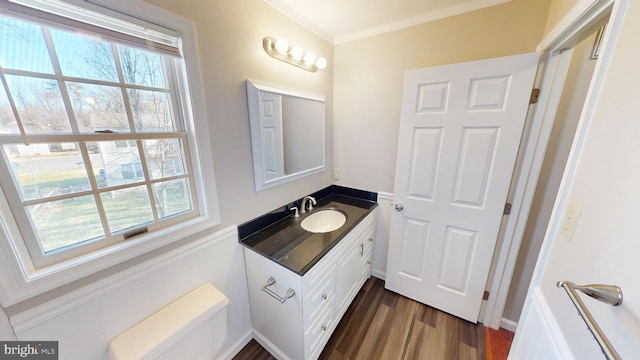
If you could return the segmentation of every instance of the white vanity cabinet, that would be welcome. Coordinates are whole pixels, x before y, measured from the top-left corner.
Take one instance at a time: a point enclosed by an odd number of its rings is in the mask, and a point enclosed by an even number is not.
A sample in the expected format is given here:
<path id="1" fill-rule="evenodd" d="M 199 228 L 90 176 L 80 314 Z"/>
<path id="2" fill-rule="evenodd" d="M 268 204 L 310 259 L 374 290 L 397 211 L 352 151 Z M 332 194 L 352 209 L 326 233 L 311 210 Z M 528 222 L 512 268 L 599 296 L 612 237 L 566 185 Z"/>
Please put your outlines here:
<path id="1" fill-rule="evenodd" d="M 252 324 L 255 339 L 273 355 L 279 359 L 317 359 L 334 330 L 361 287 L 371 274 L 372 246 L 374 237 L 376 209 L 369 214 L 302 277 L 248 248 L 244 248 L 249 290 Z M 276 282 L 267 287 L 273 294 L 263 290 L 271 276 Z M 288 290 L 295 292 L 293 296 L 286 298 Z"/>

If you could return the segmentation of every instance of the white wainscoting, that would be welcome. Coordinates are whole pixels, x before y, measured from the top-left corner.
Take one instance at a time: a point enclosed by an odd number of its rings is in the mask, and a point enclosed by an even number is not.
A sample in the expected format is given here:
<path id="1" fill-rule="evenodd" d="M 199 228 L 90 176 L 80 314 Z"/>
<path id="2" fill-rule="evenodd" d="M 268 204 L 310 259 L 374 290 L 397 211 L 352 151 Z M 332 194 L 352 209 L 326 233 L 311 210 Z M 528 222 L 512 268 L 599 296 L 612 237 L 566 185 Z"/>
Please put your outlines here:
<path id="1" fill-rule="evenodd" d="M 376 221 L 376 232 L 373 253 L 372 275 L 378 278 L 385 280 L 386 276 L 387 259 L 389 238 L 389 233 L 391 217 L 391 213 L 393 205 L 393 193 L 378 192 L 378 199 L 379 209 Z"/>
<path id="2" fill-rule="evenodd" d="M 514 339 L 509 355 L 509 359 L 514 360 L 524 359 L 541 360 L 573 360 L 574 357 L 552 313 L 540 288 L 536 286 L 530 294 L 521 317 L 520 325 Z"/>
<path id="3" fill-rule="evenodd" d="M 210 282 L 224 293 L 230 300 L 228 307 L 228 336 L 220 354 L 220 359 L 231 359 L 251 338 L 251 324 L 243 252 L 238 240 L 237 227 L 232 226 L 202 238 L 60 297 L 10 317 L 10 321 L 19 340 L 58 340 L 61 359 L 107 359 L 108 344 L 114 337 L 166 305 L 205 282 Z"/>

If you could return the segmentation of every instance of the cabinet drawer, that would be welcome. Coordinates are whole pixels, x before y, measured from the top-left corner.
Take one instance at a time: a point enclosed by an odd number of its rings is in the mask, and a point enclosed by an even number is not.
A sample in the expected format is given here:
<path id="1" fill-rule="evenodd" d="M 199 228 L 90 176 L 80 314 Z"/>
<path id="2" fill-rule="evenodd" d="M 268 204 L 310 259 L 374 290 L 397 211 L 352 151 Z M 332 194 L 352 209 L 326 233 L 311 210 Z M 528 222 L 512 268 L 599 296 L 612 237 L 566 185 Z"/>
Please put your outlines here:
<path id="1" fill-rule="evenodd" d="M 316 322 L 314 322 L 304 334 L 305 359 L 317 359 L 328 340 L 334 327 L 334 313 L 333 306 L 328 306 L 319 316 Z M 331 299 L 330 303 L 333 304 L 335 298 Z"/>
<path id="2" fill-rule="evenodd" d="M 303 327 L 306 331 L 312 323 L 316 322 L 319 316 L 324 313 L 327 308 L 333 306 L 335 299 L 335 265 L 330 268 L 316 287 L 312 290 L 308 296 L 305 296 L 303 303 Z"/>

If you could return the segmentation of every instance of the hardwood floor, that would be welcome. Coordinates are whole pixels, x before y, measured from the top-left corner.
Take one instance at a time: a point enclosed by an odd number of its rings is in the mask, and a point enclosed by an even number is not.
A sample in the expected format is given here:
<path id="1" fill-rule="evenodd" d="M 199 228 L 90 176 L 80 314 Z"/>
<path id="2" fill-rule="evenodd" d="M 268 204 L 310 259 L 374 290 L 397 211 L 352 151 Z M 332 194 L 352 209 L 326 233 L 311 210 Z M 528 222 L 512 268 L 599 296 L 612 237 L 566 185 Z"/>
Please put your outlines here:
<path id="1" fill-rule="evenodd" d="M 485 326 L 484 330 L 487 358 L 487 360 L 502 360 L 507 359 L 510 348 L 514 337 L 514 333 L 503 328 L 496 330 L 486 327 Z"/>
<path id="2" fill-rule="evenodd" d="M 363 359 L 400 360 L 420 360 L 424 359 L 453 360 L 465 359 L 472 360 L 486 360 L 484 331 L 482 326 L 473 324 L 386 290 L 382 280 L 372 277 L 367 282 L 356 297 L 325 347 L 319 359 L 330 360 Z M 275 359 L 253 339 L 233 360 Z M 496 360 L 501 357 L 491 357 Z"/>

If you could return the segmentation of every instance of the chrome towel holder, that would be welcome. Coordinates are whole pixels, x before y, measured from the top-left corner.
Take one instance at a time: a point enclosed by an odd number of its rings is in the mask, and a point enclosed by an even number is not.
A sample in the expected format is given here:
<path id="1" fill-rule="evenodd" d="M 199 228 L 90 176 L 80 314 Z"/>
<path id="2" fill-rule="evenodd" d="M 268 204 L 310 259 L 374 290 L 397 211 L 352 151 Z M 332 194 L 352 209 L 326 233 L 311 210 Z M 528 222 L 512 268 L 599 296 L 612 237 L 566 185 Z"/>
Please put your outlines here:
<path id="1" fill-rule="evenodd" d="M 621 360 L 620 354 L 618 354 L 578 295 L 576 289 L 600 301 L 613 306 L 620 306 L 623 301 L 623 293 L 621 287 L 614 285 L 595 284 L 585 285 L 578 285 L 569 281 L 559 281 L 555 284 L 560 288 L 563 288 L 578 311 L 581 317 L 596 340 L 606 358 L 610 360 Z"/>
<path id="2" fill-rule="evenodd" d="M 276 299 L 281 303 L 285 303 L 287 299 L 291 298 L 295 295 L 295 291 L 291 288 L 289 288 L 284 296 L 281 296 L 269 288 L 270 286 L 275 284 L 277 282 L 276 281 L 273 276 L 270 276 L 266 283 L 263 287 L 262 290 L 271 296 Z"/>

